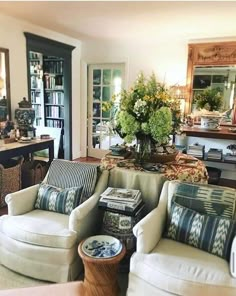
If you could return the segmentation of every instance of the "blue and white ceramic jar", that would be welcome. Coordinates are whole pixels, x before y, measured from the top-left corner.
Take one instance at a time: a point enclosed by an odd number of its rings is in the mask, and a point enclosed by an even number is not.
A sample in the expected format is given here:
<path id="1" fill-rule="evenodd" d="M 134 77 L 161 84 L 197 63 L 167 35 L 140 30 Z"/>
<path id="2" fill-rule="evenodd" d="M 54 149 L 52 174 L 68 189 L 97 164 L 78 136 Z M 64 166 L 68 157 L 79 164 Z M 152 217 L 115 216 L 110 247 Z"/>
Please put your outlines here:
<path id="1" fill-rule="evenodd" d="M 201 115 L 201 128 L 211 130 L 219 130 L 220 126 L 220 124 L 222 116 L 218 115 L 211 114 L 207 114 L 205 115 Z"/>

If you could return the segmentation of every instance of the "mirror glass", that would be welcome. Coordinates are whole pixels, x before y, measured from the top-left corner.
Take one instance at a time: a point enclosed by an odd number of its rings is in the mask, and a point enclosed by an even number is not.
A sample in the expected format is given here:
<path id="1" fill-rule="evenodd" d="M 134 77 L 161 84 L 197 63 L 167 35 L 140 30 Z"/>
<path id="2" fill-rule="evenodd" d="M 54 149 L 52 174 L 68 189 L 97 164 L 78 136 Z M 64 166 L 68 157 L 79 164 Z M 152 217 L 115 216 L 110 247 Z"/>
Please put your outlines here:
<path id="1" fill-rule="evenodd" d="M 12 119 L 11 118 L 11 113 L 10 94 L 10 87 L 9 66 L 9 50 L 4 48 L 0 48 L 0 122 L 8 120 Z"/>
<path id="2" fill-rule="evenodd" d="M 230 41 L 228 42 L 195 43 L 188 44 L 188 55 L 187 78 L 187 96 L 185 104 L 185 115 L 189 114 L 196 110 L 194 104 L 194 99 L 197 94 L 204 91 L 205 88 L 218 89 L 223 97 L 223 104 L 218 112 L 224 113 L 222 123 L 232 124 L 232 117 L 236 94 L 236 41 Z"/>
<path id="3" fill-rule="evenodd" d="M 192 97 L 193 103 L 196 94 L 201 93 L 205 88 L 217 89 L 222 94 L 223 100 L 223 104 L 220 111 L 224 112 L 232 108 L 235 94 L 236 72 L 236 66 L 206 66 L 208 67 L 194 66 L 193 76 Z M 192 104 L 192 112 L 194 108 L 194 104 Z"/>

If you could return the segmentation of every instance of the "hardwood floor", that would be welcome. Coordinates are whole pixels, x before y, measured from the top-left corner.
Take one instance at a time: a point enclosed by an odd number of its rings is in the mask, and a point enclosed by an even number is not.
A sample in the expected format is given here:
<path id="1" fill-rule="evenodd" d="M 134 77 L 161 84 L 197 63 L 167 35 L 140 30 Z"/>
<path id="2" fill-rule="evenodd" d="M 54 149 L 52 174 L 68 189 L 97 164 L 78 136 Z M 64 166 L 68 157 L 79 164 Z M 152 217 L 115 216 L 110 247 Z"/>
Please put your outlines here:
<path id="1" fill-rule="evenodd" d="M 84 162 L 89 162 L 92 163 L 90 162 L 99 163 L 100 161 L 100 159 L 95 158 L 91 157 L 83 157 L 79 158 L 73 160 L 75 161 Z"/>

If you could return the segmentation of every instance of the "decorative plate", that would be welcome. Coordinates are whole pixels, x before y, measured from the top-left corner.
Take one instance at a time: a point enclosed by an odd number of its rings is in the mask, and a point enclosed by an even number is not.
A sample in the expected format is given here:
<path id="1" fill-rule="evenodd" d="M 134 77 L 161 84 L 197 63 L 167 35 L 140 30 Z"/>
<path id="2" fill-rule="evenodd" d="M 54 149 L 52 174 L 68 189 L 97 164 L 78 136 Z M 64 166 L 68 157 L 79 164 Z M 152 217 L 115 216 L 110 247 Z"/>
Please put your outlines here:
<path id="1" fill-rule="evenodd" d="M 105 258 L 109 258 L 113 257 L 117 255 L 121 252 L 122 248 L 122 245 L 120 241 L 116 238 L 111 236 L 105 235 L 96 235 L 98 236 L 94 236 L 90 237 L 83 242 L 82 247 L 82 251 L 87 255 L 94 258 L 100 258 L 104 259 Z"/>

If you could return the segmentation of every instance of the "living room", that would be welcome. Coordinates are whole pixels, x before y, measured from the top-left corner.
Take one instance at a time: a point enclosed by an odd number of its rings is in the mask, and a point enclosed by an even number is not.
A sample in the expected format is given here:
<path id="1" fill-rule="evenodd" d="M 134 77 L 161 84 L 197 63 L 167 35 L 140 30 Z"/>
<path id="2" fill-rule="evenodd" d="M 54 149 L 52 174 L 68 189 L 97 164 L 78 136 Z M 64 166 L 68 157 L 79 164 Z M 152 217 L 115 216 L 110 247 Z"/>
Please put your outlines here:
<path id="1" fill-rule="evenodd" d="M 164 1 L 136 1 L 111 1 L 97 2 L 83 1 L 63 2 L 45 1 L 23 2 L 0 2 L 0 47 L 9 49 L 11 104 L 11 117 L 14 118 L 14 113 L 23 97 L 27 97 L 28 91 L 28 80 L 25 31 L 30 33 L 75 47 L 72 52 L 72 74 L 71 78 L 72 90 L 71 114 L 72 122 L 71 134 L 72 142 L 72 159 L 90 156 L 87 151 L 88 134 L 87 130 L 88 106 L 87 102 L 88 66 L 99 64 L 124 64 L 124 87 L 129 88 L 142 70 L 147 76 L 154 72 L 159 80 L 170 85 L 186 86 L 187 82 L 188 52 L 188 45 L 194 43 L 225 42 L 236 41 L 234 24 L 236 5 L 233 1 L 212 1 L 206 2 L 178 1 L 174 2 Z M 230 180 L 230 185 L 236 181 L 235 164 L 225 164 L 212 164 L 222 170 L 223 178 Z M 198 141 L 211 147 L 226 149 L 224 140 L 209 140 L 197 137 L 194 141 Z M 227 144 L 235 143 L 236 140 L 229 140 Z"/>

